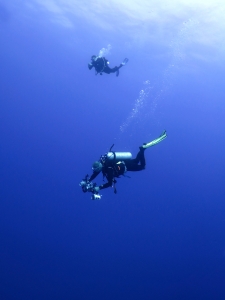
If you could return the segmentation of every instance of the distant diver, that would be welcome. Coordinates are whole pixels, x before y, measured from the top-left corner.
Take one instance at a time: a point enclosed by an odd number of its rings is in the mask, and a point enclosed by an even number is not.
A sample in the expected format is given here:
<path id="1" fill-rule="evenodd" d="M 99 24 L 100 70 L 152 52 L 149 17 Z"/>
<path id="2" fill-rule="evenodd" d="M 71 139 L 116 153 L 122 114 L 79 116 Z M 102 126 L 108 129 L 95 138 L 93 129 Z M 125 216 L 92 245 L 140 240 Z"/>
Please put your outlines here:
<path id="1" fill-rule="evenodd" d="M 128 171 L 140 171 L 145 169 L 146 162 L 145 161 L 144 151 L 148 148 L 153 146 L 157 144 L 163 140 L 167 137 L 166 131 L 162 131 L 164 132 L 156 139 L 148 143 L 145 143 L 138 148 L 140 149 L 135 159 L 131 159 L 133 155 L 129 152 L 113 152 L 112 149 L 114 145 L 110 148 L 109 152 L 101 156 L 99 160 L 94 162 L 92 166 L 93 173 L 89 179 L 88 174 L 79 184 L 82 188 L 83 192 L 91 192 L 92 194 L 91 200 L 101 199 L 101 195 L 99 193 L 100 190 L 110 187 L 114 187 L 114 193 L 117 193 L 116 186 L 116 182 L 117 182 L 115 178 L 119 178 L 121 175 L 126 176 L 125 173 Z M 103 179 L 105 177 L 108 182 L 99 186 L 92 182 L 102 171 L 103 175 Z"/>
<path id="2" fill-rule="evenodd" d="M 103 72 L 104 73 L 108 73 L 106 74 L 115 73 L 116 71 L 116 76 L 119 76 L 119 69 L 125 65 L 128 61 L 128 60 L 126 57 L 124 60 L 120 65 L 119 67 L 110 68 L 109 65 L 109 61 L 104 57 L 93 55 L 92 54 L 91 61 L 88 65 L 89 70 L 91 70 L 94 66 L 96 73 L 97 76 L 98 72 L 101 76 Z"/>

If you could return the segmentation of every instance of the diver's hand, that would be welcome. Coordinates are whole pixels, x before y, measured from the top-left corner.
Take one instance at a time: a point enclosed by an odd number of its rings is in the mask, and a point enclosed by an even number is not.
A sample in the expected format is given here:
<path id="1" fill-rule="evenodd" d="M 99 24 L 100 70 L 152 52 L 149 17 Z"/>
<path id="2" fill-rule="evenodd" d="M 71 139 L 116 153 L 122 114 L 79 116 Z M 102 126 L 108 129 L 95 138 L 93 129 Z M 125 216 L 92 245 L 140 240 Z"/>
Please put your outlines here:
<path id="1" fill-rule="evenodd" d="M 96 186 L 93 188 L 93 193 L 98 193 L 100 189 L 100 187 Z"/>

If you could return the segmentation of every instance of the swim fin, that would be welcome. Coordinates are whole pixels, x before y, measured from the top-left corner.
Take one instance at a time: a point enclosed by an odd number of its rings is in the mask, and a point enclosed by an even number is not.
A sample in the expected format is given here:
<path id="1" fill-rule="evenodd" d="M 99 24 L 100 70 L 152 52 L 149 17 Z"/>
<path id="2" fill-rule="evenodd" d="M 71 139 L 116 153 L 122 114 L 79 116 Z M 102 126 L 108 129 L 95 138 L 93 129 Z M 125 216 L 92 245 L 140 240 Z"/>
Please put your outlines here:
<path id="1" fill-rule="evenodd" d="M 126 65 L 127 62 L 129 61 L 128 58 L 125 58 L 122 63 L 123 66 Z"/>
<path id="2" fill-rule="evenodd" d="M 162 134 L 156 139 L 148 143 L 144 143 L 140 148 L 146 149 L 153 146 L 157 144 L 163 140 L 167 137 L 166 130 L 164 130 Z"/>

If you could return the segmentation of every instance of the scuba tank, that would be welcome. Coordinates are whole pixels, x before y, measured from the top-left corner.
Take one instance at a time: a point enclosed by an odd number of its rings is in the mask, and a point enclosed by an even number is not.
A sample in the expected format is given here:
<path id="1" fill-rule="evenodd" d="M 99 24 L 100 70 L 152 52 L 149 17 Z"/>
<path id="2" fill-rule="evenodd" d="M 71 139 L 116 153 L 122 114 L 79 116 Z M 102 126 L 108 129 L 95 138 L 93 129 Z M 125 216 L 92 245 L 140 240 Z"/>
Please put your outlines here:
<path id="1" fill-rule="evenodd" d="M 128 160 L 132 159 L 132 154 L 129 152 L 111 152 L 111 151 L 106 154 L 106 159 L 109 161 L 113 161 L 117 162 L 123 160 L 121 161 Z"/>
<path id="2" fill-rule="evenodd" d="M 120 161 L 126 161 L 132 159 L 132 154 L 129 152 L 116 152 L 112 151 L 112 150 L 114 143 L 106 154 L 101 156 L 100 159 L 100 161 L 103 165 L 108 162 L 112 163 L 116 163 Z"/>

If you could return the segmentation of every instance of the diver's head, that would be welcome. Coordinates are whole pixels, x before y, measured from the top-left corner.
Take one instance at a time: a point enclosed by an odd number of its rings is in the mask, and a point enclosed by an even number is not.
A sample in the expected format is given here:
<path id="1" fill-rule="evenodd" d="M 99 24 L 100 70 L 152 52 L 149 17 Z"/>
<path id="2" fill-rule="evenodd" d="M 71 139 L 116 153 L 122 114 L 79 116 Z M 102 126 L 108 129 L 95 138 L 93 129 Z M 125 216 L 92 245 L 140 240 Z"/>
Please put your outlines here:
<path id="1" fill-rule="evenodd" d="M 92 55 L 91 58 L 92 61 L 95 61 L 97 57 L 96 55 Z"/>
<path id="2" fill-rule="evenodd" d="M 102 167 L 103 167 L 101 163 L 102 162 L 96 161 L 95 161 L 92 166 L 92 168 L 93 172 L 98 173 L 102 171 Z"/>

